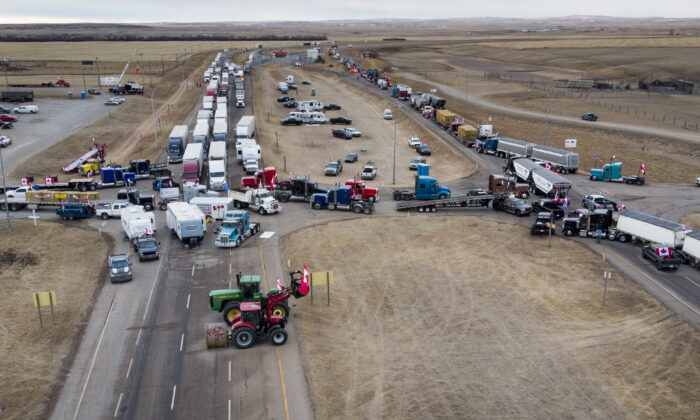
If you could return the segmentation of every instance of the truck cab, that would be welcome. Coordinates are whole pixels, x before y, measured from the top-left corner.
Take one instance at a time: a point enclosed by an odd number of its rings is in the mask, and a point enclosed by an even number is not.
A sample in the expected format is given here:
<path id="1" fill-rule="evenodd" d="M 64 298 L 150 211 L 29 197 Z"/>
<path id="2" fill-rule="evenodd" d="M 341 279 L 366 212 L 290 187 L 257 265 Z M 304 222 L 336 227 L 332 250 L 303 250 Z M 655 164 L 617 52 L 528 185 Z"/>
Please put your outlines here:
<path id="1" fill-rule="evenodd" d="M 590 172 L 591 172 L 590 179 L 595 181 L 596 180 L 616 180 L 621 178 L 621 173 L 622 163 L 618 162 L 613 164 L 606 164 L 601 168 L 592 168 Z"/>
<path id="2" fill-rule="evenodd" d="M 153 210 L 154 202 L 154 195 L 141 196 L 138 190 L 120 189 L 117 195 L 117 200 L 125 200 L 131 203 L 131 204 L 143 206 L 146 211 L 150 211 Z"/>
<path id="3" fill-rule="evenodd" d="M 254 176 L 245 176 L 241 178 L 241 187 L 259 188 L 274 188 L 274 185 L 276 182 L 277 173 L 275 167 L 266 167 L 266 168 L 257 170 Z"/>
<path id="4" fill-rule="evenodd" d="M 259 224 L 255 223 L 251 224 L 249 220 L 249 216 L 247 211 L 233 211 L 226 213 L 226 217 L 223 222 L 219 233 L 215 241 L 215 245 L 218 247 L 240 247 L 243 241 L 257 232 L 259 228 Z"/>
<path id="5" fill-rule="evenodd" d="M 488 189 L 494 193 L 512 193 L 516 196 L 525 199 L 529 198 L 529 185 L 525 183 L 517 183 L 513 180 L 496 174 L 489 175 Z"/>
<path id="6" fill-rule="evenodd" d="M 428 176 L 417 176 L 415 183 L 415 198 L 419 200 L 439 199 L 448 198 L 451 196 L 451 192 L 449 188 L 441 186 L 435 178 Z"/>
<path id="7" fill-rule="evenodd" d="M 378 201 L 378 189 L 370 187 L 367 187 L 365 182 L 363 181 L 352 179 L 348 179 L 345 183 L 346 186 L 349 186 L 353 189 L 352 194 L 355 196 L 360 196 L 362 200 L 366 200 L 372 202 Z"/>

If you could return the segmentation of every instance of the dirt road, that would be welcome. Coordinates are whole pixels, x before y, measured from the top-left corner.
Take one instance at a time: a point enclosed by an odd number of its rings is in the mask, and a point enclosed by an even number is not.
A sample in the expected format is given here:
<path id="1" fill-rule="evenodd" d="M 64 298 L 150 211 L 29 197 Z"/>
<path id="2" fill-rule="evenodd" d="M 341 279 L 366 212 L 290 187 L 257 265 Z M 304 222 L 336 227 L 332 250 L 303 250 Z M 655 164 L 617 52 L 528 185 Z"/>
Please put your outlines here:
<path id="1" fill-rule="evenodd" d="M 334 270 L 330 307 L 326 306 L 326 287 L 318 286 L 313 307 L 308 299 L 299 303 L 305 363 L 312 385 L 312 398 L 318 418 L 350 418 L 571 417 L 599 418 L 652 417 L 671 418 L 694 417 L 697 412 L 700 335 L 622 274 L 573 241 L 554 238 L 550 249 L 545 237 L 531 237 L 527 229 L 476 217 L 420 217 L 410 216 L 356 220 L 313 227 L 290 235 L 282 242 L 293 261 L 306 260 L 312 271 Z M 608 285 L 606 305 L 602 306 L 601 270 L 612 270 L 615 281 Z M 344 247 L 328 247 L 326 238 L 344 238 Z"/>

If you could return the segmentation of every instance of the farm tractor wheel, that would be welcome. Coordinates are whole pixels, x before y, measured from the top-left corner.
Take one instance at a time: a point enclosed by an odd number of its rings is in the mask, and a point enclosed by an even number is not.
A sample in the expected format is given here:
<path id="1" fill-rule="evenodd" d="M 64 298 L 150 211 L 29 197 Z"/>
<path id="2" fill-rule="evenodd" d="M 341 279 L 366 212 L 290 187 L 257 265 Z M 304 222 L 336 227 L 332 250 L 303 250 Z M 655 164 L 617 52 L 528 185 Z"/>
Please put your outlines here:
<path id="1" fill-rule="evenodd" d="M 223 312 L 223 317 L 225 322 L 230 326 L 233 319 L 236 315 L 240 314 L 240 306 L 238 302 L 230 302 L 224 307 Z"/>
<path id="2" fill-rule="evenodd" d="M 242 326 L 233 331 L 233 340 L 237 348 L 242 349 L 246 349 L 252 347 L 255 343 L 256 335 L 254 330 L 248 327 Z"/>
<path id="3" fill-rule="evenodd" d="M 282 302 L 273 307 L 272 311 L 272 315 L 284 317 L 285 319 L 288 318 L 289 310 L 288 304 L 286 302 Z"/>
<path id="4" fill-rule="evenodd" d="M 287 340 L 288 336 L 287 332 L 282 327 L 278 326 L 274 326 L 270 331 L 269 335 L 270 335 L 271 344 L 274 346 L 280 346 L 285 344 Z"/>

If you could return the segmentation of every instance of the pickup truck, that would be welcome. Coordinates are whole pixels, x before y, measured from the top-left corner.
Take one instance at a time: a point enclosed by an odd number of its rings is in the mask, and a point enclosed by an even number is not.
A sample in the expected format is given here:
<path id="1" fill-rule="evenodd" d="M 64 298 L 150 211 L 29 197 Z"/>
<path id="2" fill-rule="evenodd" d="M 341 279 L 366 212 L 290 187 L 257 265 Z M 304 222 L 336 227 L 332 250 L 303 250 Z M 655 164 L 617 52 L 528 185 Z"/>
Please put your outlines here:
<path id="1" fill-rule="evenodd" d="M 120 201 L 114 202 L 106 200 L 100 201 L 95 202 L 96 215 L 104 220 L 106 220 L 111 217 L 121 217 L 121 213 L 124 208 L 131 205 L 128 201 Z"/>
<path id="2" fill-rule="evenodd" d="M 159 259 L 158 244 L 154 236 L 150 235 L 146 236 L 142 236 L 134 239 L 133 244 L 134 251 L 138 254 L 140 263 L 146 260 L 155 260 Z"/>
<path id="3" fill-rule="evenodd" d="M 0 136 L 0 147 L 6 147 L 12 144 L 12 139 L 8 136 Z"/>
<path id="4" fill-rule="evenodd" d="M 341 162 L 339 161 L 335 162 L 329 162 L 325 168 L 325 175 L 328 176 L 335 176 L 339 175 L 342 171 L 343 167 Z"/>
<path id="5" fill-rule="evenodd" d="M 617 204 L 601 195 L 585 195 L 582 200 L 582 206 L 591 210 L 608 208 L 612 210 L 617 211 Z"/>
<path id="6" fill-rule="evenodd" d="M 642 258 L 651 260 L 655 265 L 657 269 L 678 269 L 682 262 L 680 257 L 675 256 L 672 248 L 662 244 L 650 244 L 642 247 Z"/>
<path id="7" fill-rule="evenodd" d="M 365 180 L 369 179 L 370 180 L 375 178 L 377 173 L 377 168 L 373 166 L 369 165 L 368 166 L 364 166 L 361 175 L 361 179 Z"/>
<path id="8" fill-rule="evenodd" d="M 353 133 L 350 129 L 346 128 L 342 128 L 344 129 L 332 129 L 332 136 L 348 140 L 353 138 Z"/>
<path id="9" fill-rule="evenodd" d="M 95 208 L 91 205 L 71 205 L 67 206 L 62 206 L 56 209 L 56 214 L 64 220 L 71 220 L 83 218 L 87 218 L 91 217 L 95 215 Z"/>
<path id="10" fill-rule="evenodd" d="M 532 211 L 532 207 L 523 200 L 519 198 L 511 197 L 505 197 L 507 198 L 497 199 L 493 200 L 493 209 L 499 211 L 503 211 L 512 213 L 518 216 L 529 215 Z"/>
<path id="11" fill-rule="evenodd" d="M 535 235 L 541 233 L 547 233 L 551 230 L 552 234 L 555 234 L 556 226 L 551 217 L 549 212 L 538 212 L 536 218 L 531 227 L 531 235 Z"/>

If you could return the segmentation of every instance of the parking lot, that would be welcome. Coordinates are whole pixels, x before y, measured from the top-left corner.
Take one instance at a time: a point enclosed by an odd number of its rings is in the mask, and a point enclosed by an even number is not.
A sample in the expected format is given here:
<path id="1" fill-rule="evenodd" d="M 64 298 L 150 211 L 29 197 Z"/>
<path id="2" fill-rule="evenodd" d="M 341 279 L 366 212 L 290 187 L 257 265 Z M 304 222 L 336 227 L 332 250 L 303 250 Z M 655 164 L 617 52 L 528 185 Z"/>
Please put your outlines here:
<path id="1" fill-rule="evenodd" d="M 113 108 L 103 105 L 103 97 L 89 97 L 85 100 L 51 99 L 43 99 L 35 100 L 32 104 L 39 106 L 39 112 L 35 114 L 11 114 L 19 120 L 14 123 L 14 128 L 2 130 L 1 135 L 10 136 L 13 141 L 12 145 L 2 150 L 3 155 L 4 173 L 10 173 L 10 179 L 15 180 L 22 176 L 13 176 L 12 172 L 23 160 L 57 142 L 84 126 L 108 113 Z M 2 103 L 3 106 L 14 109 L 16 105 L 9 103 Z M 61 170 L 57 168 L 57 173 Z"/>

